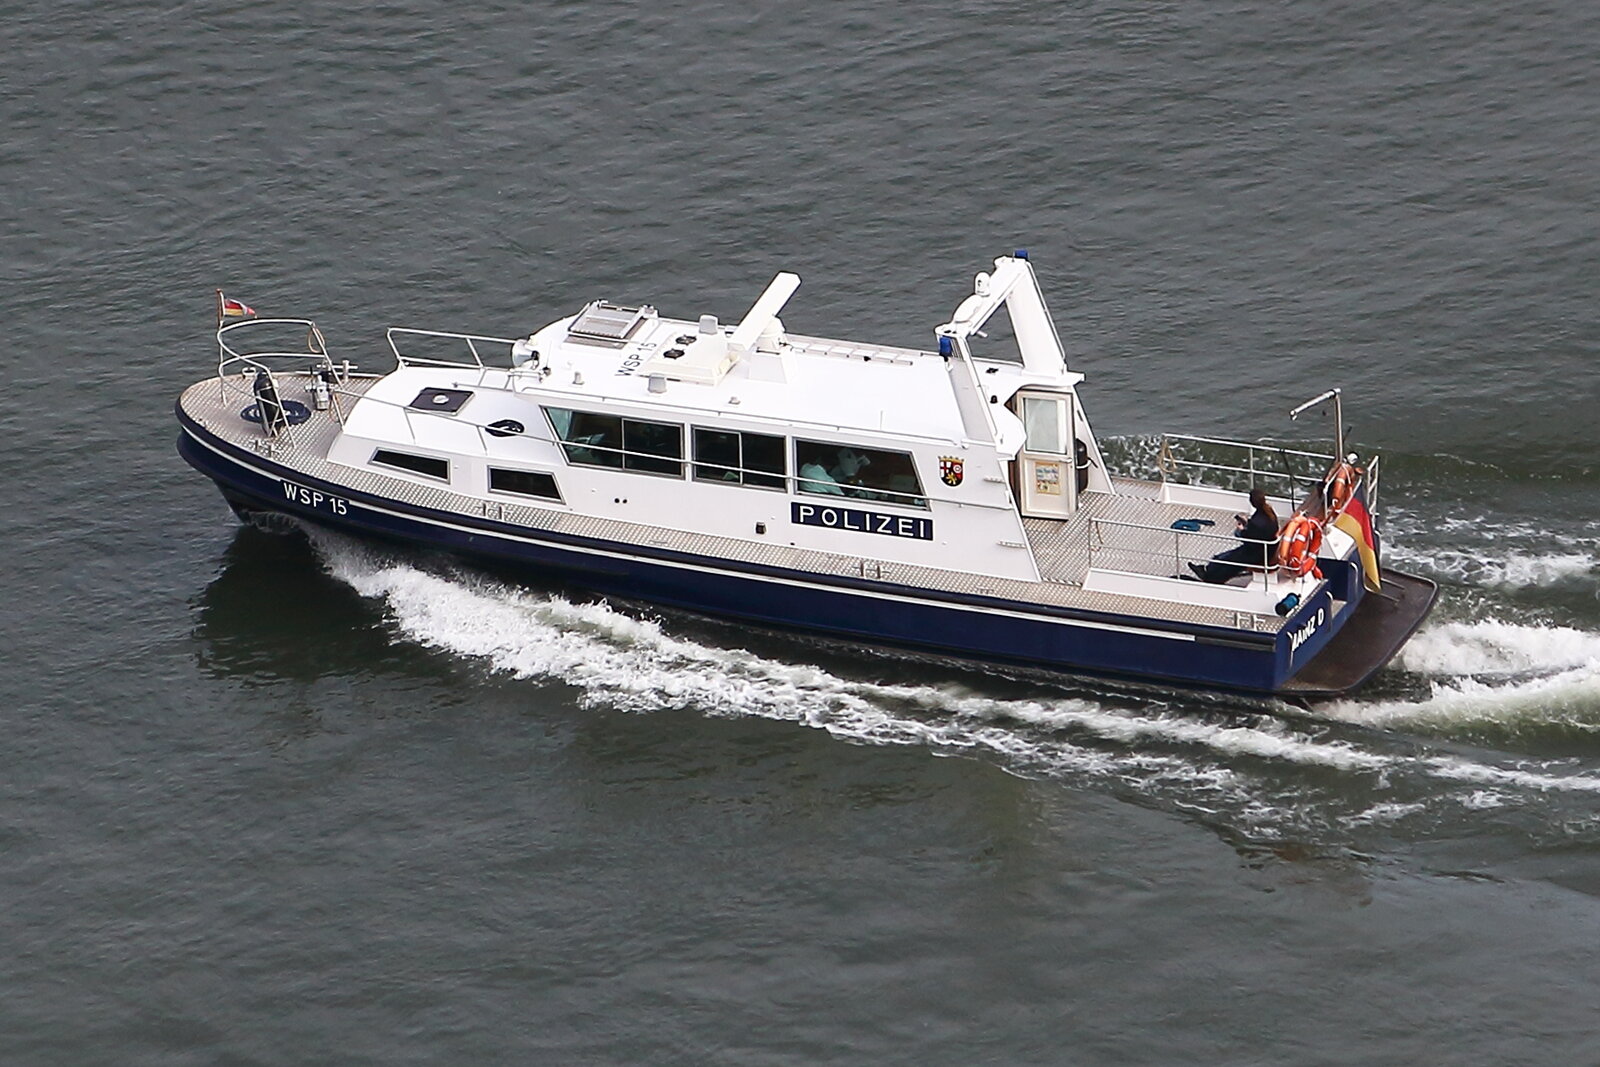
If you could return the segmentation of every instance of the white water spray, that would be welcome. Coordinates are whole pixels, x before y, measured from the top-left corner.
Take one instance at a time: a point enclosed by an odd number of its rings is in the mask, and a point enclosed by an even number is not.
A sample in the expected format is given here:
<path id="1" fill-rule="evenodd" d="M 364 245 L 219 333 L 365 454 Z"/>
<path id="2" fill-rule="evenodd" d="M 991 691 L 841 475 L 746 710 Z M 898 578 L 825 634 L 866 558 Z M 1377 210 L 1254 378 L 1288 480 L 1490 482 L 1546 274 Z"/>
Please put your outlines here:
<path id="1" fill-rule="evenodd" d="M 331 572 L 363 595 L 384 601 L 400 634 L 416 643 L 480 661 L 493 671 L 574 686 L 584 703 L 640 712 L 692 707 L 707 715 L 765 717 L 824 730 L 835 736 L 869 743 L 922 745 L 943 752 L 984 751 L 1019 773 L 1110 778 L 1137 789 L 1158 788 L 1183 793 L 1186 803 L 1202 796 L 1269 819 L 1271 808 L 1252 793 L 1251 776 L 1284 766 L 1321 768 L 1341 774 L 1369 776 L 1380 788 L 1393 776 L 1417 773 L 1465 786 L 1600 792 L 1600 779 L 1520 767 L 1507 769 L 1450 757 L 1419 757 L 1350 738 L 1330 737 L 1328 723 L 1253 716 L 1233 719 L 1074 697 L 1010 700 L 985 697 L 954 684 L 892 685 L 848 679 L 811 664 L 775 661 L 742 649 L 718 647 L 675 637 L 653 621 L 637 619 L 601 603 L 575 603 L 474 577 L 444 577 L 375 554 L 357 543 L 320 532 L 313 536 Z M 1459 666 L 1472 656 L 1448 634 L 1423 643 L 1418 662 Z M 1498 639 L 1502 663 L 1531 661 L 1540 638 L 1511 628 Z M 1600 638 L 1573 632 L 1557 642 L 1567 659 L 1584 661 L 1591 673 Z M 1357 721 L 1383 721 L 1363 713 L 1343 716 Z M 1524 660 L 1509 654 L 1525 642 Z"/>

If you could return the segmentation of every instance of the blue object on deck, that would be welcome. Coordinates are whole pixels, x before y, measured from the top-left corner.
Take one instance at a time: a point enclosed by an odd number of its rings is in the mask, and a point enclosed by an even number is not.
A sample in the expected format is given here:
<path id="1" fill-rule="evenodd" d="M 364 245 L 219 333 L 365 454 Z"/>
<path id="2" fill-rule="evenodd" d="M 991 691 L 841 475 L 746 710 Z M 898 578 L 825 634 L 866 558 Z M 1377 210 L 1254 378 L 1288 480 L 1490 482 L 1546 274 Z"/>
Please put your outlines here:
<path id="1" fill-rule="evenodd" d="M 299 401 L 293 400 L 284 400 L 280 404 L 284 420 L 290 425 L 297 425 L 306 421 L 311 417 L 311 409 Z M 240 417 L 247 422 L 258 423 L 262 422 L 262 414 L 259 403 L 248 406 L 240 411 Z"/>

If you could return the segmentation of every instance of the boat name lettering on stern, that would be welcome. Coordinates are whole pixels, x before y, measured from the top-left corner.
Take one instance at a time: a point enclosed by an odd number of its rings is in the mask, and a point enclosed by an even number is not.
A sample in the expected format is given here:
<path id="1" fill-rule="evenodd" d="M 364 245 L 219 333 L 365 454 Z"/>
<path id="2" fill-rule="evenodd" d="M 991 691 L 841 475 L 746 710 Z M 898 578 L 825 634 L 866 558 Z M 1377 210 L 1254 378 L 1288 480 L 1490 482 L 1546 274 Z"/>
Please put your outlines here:
<path id="1" fill-rule="evenodd" d="M 931 541 L 933 537 L 933 523 L 931 518 L 885 514 L 858 509 L 791 502 L 791 521 L 797 524 Z"/>
<path id="2" fill-rule="evenodd" d="M 1298 650 L 1320 627 L 1325 620 L 1325 608 L 1319 607 L 1315 615 L 1300 628 L 1290 634 L 1291 653 Z"/>
<path id="3" fill-rule="evenodd" d="M 309 507 L 327 510 L 334 514 L 345 515 L 348 510 L 348 500 L 330 495 L 280 479 L 287 500 Z"/>

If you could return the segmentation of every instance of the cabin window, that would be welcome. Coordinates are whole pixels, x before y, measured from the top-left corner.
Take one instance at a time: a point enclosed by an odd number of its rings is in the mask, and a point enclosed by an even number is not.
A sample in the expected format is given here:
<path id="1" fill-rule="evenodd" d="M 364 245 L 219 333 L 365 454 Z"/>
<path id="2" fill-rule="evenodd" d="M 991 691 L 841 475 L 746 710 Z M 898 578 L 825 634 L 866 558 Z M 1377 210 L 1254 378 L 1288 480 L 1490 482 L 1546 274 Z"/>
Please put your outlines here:
<path id="1" fill-rule="evenodd" d="M 1025 446 L 1028 451 L 1058 454 L 1065 454 L 1062 428 L 1062 399 L 1055 397 L 1026 397 L 1022 399 L 1024 425 L 1026 437 Z"/>
<path id="2" fill-rule="evenodd" d="M 449 462 L 445 459 L 381 449 L 375 452 L 371 459 L 372 463 L 396 468 L 448 481 L 449 477 Z"/>
<path id="3" fill-rule="evenodd" d="M 578 465 L 618 468 L 681 477 L 683 472 L 683 428 L 678 425 L 623 418 L 619 416 L 546 407 L 546 412 L 557 438 L 561 443 L 569 462 Z"/>
<path id="4" fill-rule="evenodd" d="M 558 501 L 562 499 L 553 476 L 548 473 L 490 467 L 489 472 L 489 488 L 493 491 L 550 499 Z"/>
<path id="5" fill-rule="evenodd" d="M 769 435 L 697 428 L 693 432 L 695 466 L 693 474 L 696 480 L 722 482 L 767 488 L 784 489 L 786 482 L 784 438 Z"/>
<path id="6" fill-rule="evenodd" d="M 795 454 L 797 486 L 800 493 L 876 501 L 903 506 L 921 508 L 928 507 L 912 457 L 907 453 L 796 439 Z"/>
<path id="7" fill-rule="evenodd" d="M 624 464 L 627 469 L 682 477 L 683 472 L 683 428 L 679 425 L 624 419 L 622 428 L 625 454 Z"/>
<path id="8" fill-rule="evenodd" d="M 622 464 L 622 419 L 618 416 L 581 412 L 547 407 L 547 412 L 557 437 L 561 442 L 569 462 L 581 465 L 621 468 Z"/>

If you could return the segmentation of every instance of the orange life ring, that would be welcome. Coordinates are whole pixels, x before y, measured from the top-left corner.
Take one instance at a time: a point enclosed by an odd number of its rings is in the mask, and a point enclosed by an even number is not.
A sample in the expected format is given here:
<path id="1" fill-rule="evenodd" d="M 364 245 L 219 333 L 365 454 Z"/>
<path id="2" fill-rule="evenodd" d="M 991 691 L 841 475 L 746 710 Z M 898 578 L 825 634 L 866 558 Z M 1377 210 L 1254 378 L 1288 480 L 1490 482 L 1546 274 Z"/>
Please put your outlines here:
<path id="1" fill-rule="evenodd" d="M 1360 469 L 1346 461 L 1340 461 L 1332 469 L 1323 484 L 1323 490 L 1325 513 L 1330 519 L 1343 512 L 1351 497 L 1361 473 Z"/>
<path id="2" fill-rule="evenodd" d="M 1320 523 L 1303 513 L 1296 513 L 1285 525 L 1279 536 L 1277 561 L 1281 574 L 1290 577 L 1301 577 L 1316 570 L 1316 558 L 1322 543 L 1322 527 Z"/>

